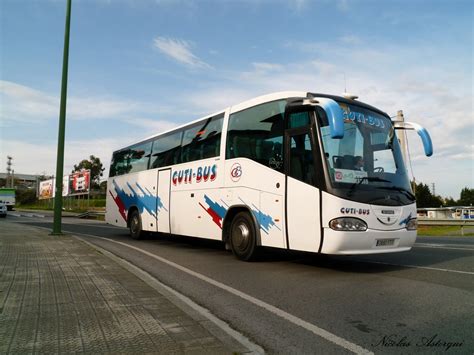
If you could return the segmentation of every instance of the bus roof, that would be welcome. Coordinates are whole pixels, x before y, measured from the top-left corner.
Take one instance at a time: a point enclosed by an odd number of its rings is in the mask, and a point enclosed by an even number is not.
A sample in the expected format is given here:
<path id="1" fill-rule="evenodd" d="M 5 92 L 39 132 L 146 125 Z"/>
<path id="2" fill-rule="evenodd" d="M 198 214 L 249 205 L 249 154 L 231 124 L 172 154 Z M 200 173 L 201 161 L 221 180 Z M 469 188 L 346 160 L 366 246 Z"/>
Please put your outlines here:
<path id="1" fill-rule="evenodd" d="M 342 96 L 331 95 L 318 93 L 312 93 L 308 91 L 283 91 L 262 95 L 225 108 L 216 112 L 207 115 L 165 131 L 157 133 L 145 138 L 141 139 L 115 151 L 114 152 L 122 150 L 132 146 L 136 144 L 145 142 L 189 126 L 193 124 L 225 112 L 229 110 L 232 113 L 236 112 L 255 106 L 268 102 L 284 99 L 293 98 L 318 97 L 330 98 L 339 102 L 360 106 L 371 110 L 381 114 L 389 118 L 389 116 L 384 112 L 374 107 L 359 101 L 348 99 Z"/>

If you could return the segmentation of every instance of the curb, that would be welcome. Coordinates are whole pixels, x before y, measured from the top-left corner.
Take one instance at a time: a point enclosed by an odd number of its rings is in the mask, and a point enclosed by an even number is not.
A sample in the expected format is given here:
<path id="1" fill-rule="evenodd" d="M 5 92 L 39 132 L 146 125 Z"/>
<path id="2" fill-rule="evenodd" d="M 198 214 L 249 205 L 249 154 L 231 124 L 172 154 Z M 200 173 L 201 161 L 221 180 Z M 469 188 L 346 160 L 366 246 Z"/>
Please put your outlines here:
<path id="1" fill-rule="evenodd" d="M 197 304 L 189 298 L 166 285 L 162 283 L 145 271 L 112 253 L 84 239 L 79 235 L 72 234 L 71 236 L 84 243 L 113 260 L 125 269 L 133 274 L 165 297 L 174 304 L 192 317 L 204 319 L 212 323 L 213 326 L 204 325 L 212 334 L 225 343 L 226 339 L 231 338 L 248 350 L 243 354 L 265 354 L 264 349 L 250 340 L 242 334 L 233 329 L 225 322 L 216 317 L 207 309 Z"/>

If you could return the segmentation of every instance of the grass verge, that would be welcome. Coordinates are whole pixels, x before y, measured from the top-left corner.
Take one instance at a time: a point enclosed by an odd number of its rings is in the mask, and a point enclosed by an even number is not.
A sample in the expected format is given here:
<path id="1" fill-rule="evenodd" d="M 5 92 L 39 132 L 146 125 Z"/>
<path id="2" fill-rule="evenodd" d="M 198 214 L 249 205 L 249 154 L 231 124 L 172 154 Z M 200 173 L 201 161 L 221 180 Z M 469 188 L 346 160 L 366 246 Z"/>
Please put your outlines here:
<path id="1" fill-rule="evenodd" d="M 462 236 L 461 227 L 459 226 L 418 226 L 418 235 L 427 236 Z M 474 227 L 464 227 L 464 236 L 474 236 Z"/>

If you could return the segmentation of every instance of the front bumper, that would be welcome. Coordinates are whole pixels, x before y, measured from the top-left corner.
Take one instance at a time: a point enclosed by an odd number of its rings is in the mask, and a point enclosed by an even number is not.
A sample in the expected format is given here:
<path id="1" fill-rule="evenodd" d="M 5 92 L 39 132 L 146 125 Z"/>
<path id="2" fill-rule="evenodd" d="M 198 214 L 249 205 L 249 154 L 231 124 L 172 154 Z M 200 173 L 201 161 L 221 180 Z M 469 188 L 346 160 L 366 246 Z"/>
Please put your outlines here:
<path id="1" fill-rule="evenodd" d="M 348 255 L 373 254 L 384 253 L 401 252 L 410 250 L 416 240 L 417 232 L 404 229 L 391 231 L 369 230 L 362 232 L 349 232 L 335 231 L 329 228 L 325 228 L 323 245 L 321 253 L 325 254 Z M 377 246 L 377 240 L 393 239 L 393 245 L 383 245 Z"/>

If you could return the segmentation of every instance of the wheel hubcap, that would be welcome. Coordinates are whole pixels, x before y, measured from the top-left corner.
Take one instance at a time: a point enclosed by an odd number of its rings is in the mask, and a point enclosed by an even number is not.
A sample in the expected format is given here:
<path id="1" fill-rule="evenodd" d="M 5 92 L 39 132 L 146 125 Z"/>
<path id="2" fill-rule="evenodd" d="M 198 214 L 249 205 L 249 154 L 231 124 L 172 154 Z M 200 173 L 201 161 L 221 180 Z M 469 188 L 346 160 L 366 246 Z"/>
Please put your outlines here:
<path id="1" fill-rule="evenodd" d="M 249 229 L 247 225 L 243 223 L 239 223 L 234 230 L 235 241 L 235 245 L 240 249 L 243 250 L 248 246 L 250 233 Z"/>
<path id="2" fill-rule="evenodd" d="M 131 228 L 133 233 L 136 233 L 138 228 L 138 219 L 139 218 L 135 217 L 133 218 L 132 219 L 131 224 Z"/>

